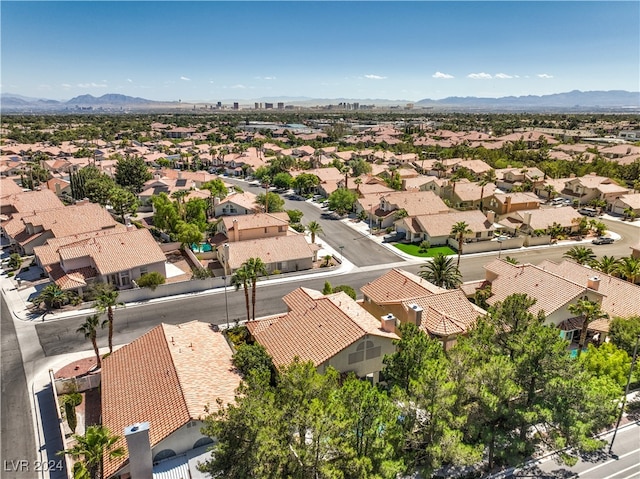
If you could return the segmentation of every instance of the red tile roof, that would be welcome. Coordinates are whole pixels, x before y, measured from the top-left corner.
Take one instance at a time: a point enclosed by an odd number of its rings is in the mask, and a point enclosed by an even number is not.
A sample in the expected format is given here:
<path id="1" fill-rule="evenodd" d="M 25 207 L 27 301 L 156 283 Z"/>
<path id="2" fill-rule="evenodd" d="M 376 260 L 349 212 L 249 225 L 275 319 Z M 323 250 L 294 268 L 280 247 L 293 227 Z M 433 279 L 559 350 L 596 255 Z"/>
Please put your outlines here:
<path id="1" fill-rule="evenodd" d="M 124 428 L 138 422 L 150 422 L 150 441 L 152 447 L 191 420 L 201 418 L 206 415 L 205 408 L 207 404 L 214 413 L 217 409 L 216 398 L 222 399 L 224 404 L 233 401 L 240 380 L 231 363 L 232 351 L 220 332 L 214 332 L 209 324 L 197 321 L 176 325 L 160 324 L 136 340 L 118 350 L 102 361 L 102 424 L 115 434 L 122 435 Z M 126 452 L 122 458 L 104 459 L 104 476 L 108 477 L 117 472 L 125 463 L 129 456 Z M 121 436 L 116 446 L 127 448 L 125 439 Z"/>
<path id="2" fill-rule="evenodd" d="M 447 291 L 438 287 L 414 274 L 395 268 L 380 277 L 368 283 L 361 288 L 362 293 L 371 299 L 375 304 L 398 303 L 403 300 L 431 295 L 432 294 Z"/>
<path id="3" fill-rule="evenodd" d="M 343 292 L 325 296 L 316 292 L 302 291 L 295 294 L 287 295 L 290 307 L 295 307 L 288 313 L 278 318 L 271 318 L 267 328 L 260 320 L 247 323 L 247 327 L 258 342 L 264 346 L 276 365 L 285 365 L 290 363 L 297 357 L 304 361 L 311 361 L 317 366 L 322 364 L 355 342 L 367 335 L 372 335 L 396 339 L 397 335 L 383 330 L 379 321 Z"/>

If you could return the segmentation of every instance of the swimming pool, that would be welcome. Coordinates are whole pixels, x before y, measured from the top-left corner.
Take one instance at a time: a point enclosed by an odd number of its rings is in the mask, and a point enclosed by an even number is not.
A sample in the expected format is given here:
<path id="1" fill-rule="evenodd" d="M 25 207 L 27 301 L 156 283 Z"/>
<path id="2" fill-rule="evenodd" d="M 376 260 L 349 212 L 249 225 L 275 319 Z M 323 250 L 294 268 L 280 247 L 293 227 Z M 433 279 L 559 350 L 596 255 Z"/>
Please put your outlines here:
<path id="1" fill-rule="evenodd" d="M 202 243 L 198 244 L 192 243 L 190 246 L 191 250 L 196 253 L 204 253 L 212 251 L 212 246 L 208 243 Z"/>

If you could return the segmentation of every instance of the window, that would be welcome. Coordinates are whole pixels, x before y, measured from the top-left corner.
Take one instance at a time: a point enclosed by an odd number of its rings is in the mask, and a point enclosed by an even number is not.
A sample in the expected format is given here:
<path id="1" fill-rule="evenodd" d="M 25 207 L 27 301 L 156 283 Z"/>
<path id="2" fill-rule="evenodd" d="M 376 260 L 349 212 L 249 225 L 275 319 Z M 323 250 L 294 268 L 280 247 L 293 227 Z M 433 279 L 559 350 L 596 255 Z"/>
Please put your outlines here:
<path id="1" fill-rule="evenodd" d="M 353 364 L 357 362 L 361 362 L 364 360 L 368 360 L 380 357 L 381 353 L 381 346 L 375 346 L 373 342 L 369 340 L 360 343 L 356 348 L 356 352 L 349 354 L 348 360 L 349 364 Z"/>
<path id="2" fill-rule="evenodd" d="M 148 273 L 148 268 L 146 266 L 142 266 L 141 268 L 140 266 L 140 275 L 143 275 Z"/>
<path id="3" fill-rule="evenodd" d="M 122 286 L 126 286 L 130 284 L 129 272 L 127 271 L 125 272 L 120 273 L 120 281 Z"/>
<path id="4" fill-rule="evenodd" d="M 475 235 L 476 238 L 480 238 L 482 234 L 482 232 L 476 232 Z"/>
<path id="5" fill-rule="evenodd" d="M 174 450 L 170 449 L 165 449 L 158 452 L 154 457 L 152 462 L 156 463 L 160 461 L 171 457 L 176 456 L 176 452 Z"/>

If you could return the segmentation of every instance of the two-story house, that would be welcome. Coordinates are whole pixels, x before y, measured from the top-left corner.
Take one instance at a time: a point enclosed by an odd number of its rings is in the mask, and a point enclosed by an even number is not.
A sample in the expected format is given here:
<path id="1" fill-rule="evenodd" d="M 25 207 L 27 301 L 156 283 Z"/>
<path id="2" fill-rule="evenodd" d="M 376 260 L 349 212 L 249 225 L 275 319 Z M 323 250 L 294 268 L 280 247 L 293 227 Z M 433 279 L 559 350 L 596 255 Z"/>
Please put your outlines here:
<path id="1" fill-rule="evenodd" d="M 355 301 L 343 292 L 335 293 L 326 296 L 317 291 L 305 288 L 299 288 L 282 298 L 288 308 L 288 312 L 281 316 L 260 321 L 249 321 L 247 326 L 253 338 L 266 349 L 277 366 L 290 364 L 296 357 L 303 361 L 311 361 L 322 374 L 329 366 L 343 373 L 353 372 L 356 376 L 378 382 L 380 372 L 384 366 L 382 361 L 384 356 L 395 352 L 393 341 L 400 338 L 392 331 L 394 326 L 373 316 Z"/>

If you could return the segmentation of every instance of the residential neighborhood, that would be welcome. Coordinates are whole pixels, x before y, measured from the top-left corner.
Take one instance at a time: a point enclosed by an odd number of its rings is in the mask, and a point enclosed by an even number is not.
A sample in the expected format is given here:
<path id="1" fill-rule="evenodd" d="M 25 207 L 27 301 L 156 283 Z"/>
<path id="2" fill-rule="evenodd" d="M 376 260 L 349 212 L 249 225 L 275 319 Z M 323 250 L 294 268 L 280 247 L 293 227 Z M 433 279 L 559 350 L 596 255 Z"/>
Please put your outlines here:
<path id="1" fill-rule="evenodd" d="M 145 117 L 135 135 L 124 129 L 111 137 L 56 140 L 64 124 L 51 121 L 49 140 L 30 141 L 29 118 L 3 118 L 0 173 L 3 302 L 22 337 L 41 348 L 42 363 L 57 364 L 35 375 L 55 405 L 39 425 L 60 440 L 42 447 L 48 458 L 63 450 L 65 478 L 88 466 L 78 448 L 90 434 L 106 435 L 109 445 L 100 455 L 103 478 L 240 477 L 232 450 L 257 463 L 264 458 L 292 467 L 316 453 L 345 464 L 388 454 L 397 474 L 419 471 L 426 477 L 456 468 L 483 474 L 535 456 L 553 436 L 556 446 L 568 440 L 579 456 L 593 435 L 613 425 L 627 373 L 632 374 L 633 328 L 640 328 L 640 149 L 625 133 L 638 128 L 634 118 L 580 119 L 592 135 L 573 137 L 563 128 L 522 126 L 497 133 L 478 123 L 478 130 L 454 124 L 462 118 L 422 115 L 407 119 L 343 119 L 339 131 L 314 115 L 300 123 L 208 118 L 197 115 Z M 381 425 L 361 432 L 381 444 L 378 452 L 358 450 L 349 457 L 352 418 L 364 414 L 356 405 L 376 410 Z M 574 408 L 600 408 L 575 438 L 564 434 L 555 408 L 564 400 Z M 534 374 L 528 346 L 545 365 L 544 375 L 591 399 L 579 403 Z M 484 386 L 501 406 L 514 405 L 523 422 L 502 422 L 485 398 Z M 623 372 L 610 381 L 587 359 L 611 361 L 621 356 Z M 553 416 L 546 433 L 526 439 L 522 451 L 512 438 L 540 426 L 545 414 Z M 287 441 L 290 453 L 268 453 L 267 430 L 277 445 Z M 78 125 L 102 127 L 101 116 L 78 118 Z M 424 447 L 427 428 L 434 446 L 454 441 L 439 452 Z M 503 370 L 505 384 L 483 385 L 479 378 L 499 379 Z M 522 395 L 545 411 L 534 415 Z M 423 417 L 432 405 L 437 409 L 429 423 Z M 528 375 L 538 381 L 532 390 L 524 383 Z"/>

